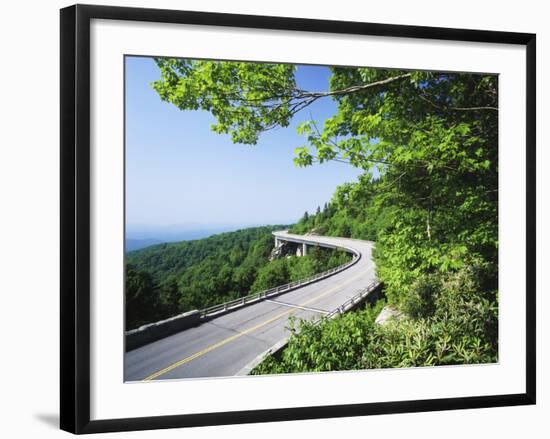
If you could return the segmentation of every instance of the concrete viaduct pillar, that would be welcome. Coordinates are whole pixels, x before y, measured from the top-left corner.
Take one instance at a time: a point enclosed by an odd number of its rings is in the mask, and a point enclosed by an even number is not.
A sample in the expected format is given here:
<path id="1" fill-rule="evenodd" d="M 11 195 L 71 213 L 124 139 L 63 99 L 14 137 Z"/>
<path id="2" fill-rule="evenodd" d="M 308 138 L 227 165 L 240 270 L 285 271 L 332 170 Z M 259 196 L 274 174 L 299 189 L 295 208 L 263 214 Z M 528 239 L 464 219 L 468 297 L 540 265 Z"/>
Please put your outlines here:
<path id="1" fill-rule="evenodd" d="M 297 247 L 296 251 L 296 255 L 299 256 L 303 256 L 307 255 L 307 251 L 308 245 L 305 243 L 299 243 L 293 242 Z M 274 238 L 274 242 L 275 246 L 276 249 L 283 245 L 284 239 L 283 241 L 279 239 L 279 238 L 275 236 Z"/>

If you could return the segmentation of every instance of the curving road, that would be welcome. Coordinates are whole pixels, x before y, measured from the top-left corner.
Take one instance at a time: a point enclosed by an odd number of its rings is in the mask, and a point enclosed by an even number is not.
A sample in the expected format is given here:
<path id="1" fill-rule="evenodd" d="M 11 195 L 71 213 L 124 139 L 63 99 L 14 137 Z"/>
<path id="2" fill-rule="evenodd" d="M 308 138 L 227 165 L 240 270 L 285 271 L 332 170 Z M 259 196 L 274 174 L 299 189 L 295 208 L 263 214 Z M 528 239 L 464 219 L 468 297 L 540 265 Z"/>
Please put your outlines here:
<path id="1" fill-rule="evenodd" d="M 341 247 L 353 250 L 361 255 L 357 263 L 346 269 L 330 277 L 269 299 L 250 305 L 213 319 L 200 325 L 125 353 L 125 381 L 131 381 L 226 376 L 236 375 L 252 361 L 267 350 L 288 337 L 288 318 L 292 315 L 299 318 L 316 320 L 337 308 L 376 279 L 375 268 L 371 255 L 373 242 L 331 237 L 294 235 L 282 231 L 273 233 L 279 240 L 331 247 Z"/>

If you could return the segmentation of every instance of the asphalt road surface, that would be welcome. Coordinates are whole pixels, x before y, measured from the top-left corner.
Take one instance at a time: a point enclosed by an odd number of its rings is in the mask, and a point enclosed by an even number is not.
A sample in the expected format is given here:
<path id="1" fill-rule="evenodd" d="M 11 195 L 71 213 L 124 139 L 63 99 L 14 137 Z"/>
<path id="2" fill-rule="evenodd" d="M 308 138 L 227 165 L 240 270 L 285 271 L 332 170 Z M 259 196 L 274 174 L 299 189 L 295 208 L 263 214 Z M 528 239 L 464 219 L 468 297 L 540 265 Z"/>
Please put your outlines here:
<path id="1" fill-rule="evenodd" d="M 343 271 L 317 282 L 260 302 L 250 305 L 160 340 L 125 353 L 125 381 L 135 381 L 225 376 L 232 376 L 237 374 L 254 359 L 289 335 L 288 320 L 290 316 L 305 319 L 318 319 L 338 307 L 376 279 L 375 268 L 371 255 L 373 243 L 366 241 L 327 237 L 291 235 L 284 232 L 275 232 L 280 239 L 352 248 L 362 255 L 359 261 Z"/>

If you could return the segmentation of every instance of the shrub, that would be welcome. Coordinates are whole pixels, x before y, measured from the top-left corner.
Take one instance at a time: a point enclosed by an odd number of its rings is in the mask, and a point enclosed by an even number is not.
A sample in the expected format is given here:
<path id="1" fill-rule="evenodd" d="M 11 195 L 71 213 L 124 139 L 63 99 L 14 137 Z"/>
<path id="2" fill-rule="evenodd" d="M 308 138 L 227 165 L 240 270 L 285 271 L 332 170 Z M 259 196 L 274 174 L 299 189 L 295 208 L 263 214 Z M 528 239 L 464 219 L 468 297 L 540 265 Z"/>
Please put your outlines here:
<path id="1" fill-rule="evenodd" d="M 382 301 L 365 309 L 347 314 L 333 320 L 323 321 L 318 324 L 302 321 L 298 323 L 296 333 L 290 337 L 289 342 L 280 359 L 269 357 L 254 370 L 252 374 L 284 373 L 400 367 L 485 363 L 496 361 L 498 352 L 498 308 L 496 291 L 484 292 L 480 289 L 478 278 L 480 267 L 469 266 L 450 274 L 419 277 L 409 298 L 402 304 L 408 315 L 404 320 L 393 320 L 383 325 L 373 323 L 383 305 Z M 292 321 L 292 329 L 297 326 Z"/>

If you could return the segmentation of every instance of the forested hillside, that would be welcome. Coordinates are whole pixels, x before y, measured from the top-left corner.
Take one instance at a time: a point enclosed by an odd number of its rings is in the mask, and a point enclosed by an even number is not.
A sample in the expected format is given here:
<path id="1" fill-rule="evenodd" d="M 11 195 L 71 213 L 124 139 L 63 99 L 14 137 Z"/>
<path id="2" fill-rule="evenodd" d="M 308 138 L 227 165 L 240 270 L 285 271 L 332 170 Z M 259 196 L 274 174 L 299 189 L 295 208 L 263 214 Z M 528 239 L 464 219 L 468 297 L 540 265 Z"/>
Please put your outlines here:
<path id="1" fill-rule="evenodd" d="M 130 329 L 190 310 L 203 308 L 306 277 L 344 263 L 350 258 L 345 252 L 318 248 L 312 248 L 306 257 L 291 256 L 269 262 L 274 240 L 271 232 L 282 226 L 266 226 L 225 233 L 198 240 L 163 244 L 128 253 L 126 260 L 126 328 Z"/>

